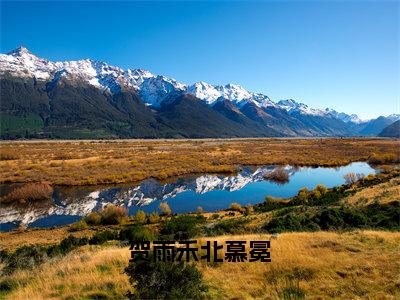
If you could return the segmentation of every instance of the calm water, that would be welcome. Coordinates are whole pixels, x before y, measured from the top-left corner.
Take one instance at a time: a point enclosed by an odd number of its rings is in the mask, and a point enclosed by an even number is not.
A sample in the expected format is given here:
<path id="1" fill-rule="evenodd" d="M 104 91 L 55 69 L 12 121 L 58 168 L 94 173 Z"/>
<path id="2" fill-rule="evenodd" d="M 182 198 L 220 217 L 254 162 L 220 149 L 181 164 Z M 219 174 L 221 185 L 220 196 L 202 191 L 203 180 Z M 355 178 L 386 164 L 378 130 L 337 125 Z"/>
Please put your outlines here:
<path id="1" fill-rule="evenodd" d="M 192 177 L 179 178 L 169 183 L 160 183 L 155 180 L 147 180 L 136 186 L 92 187 L 55 187 L 52 200 L 41 201 L 25 204 L 1 205 L 0 210 L 0 221 L 1 231 L 10 230 L 22 224 L 31 227 L 48 227 L 64 225 L 75 222 L 92 211 L 98 210 L 110 203 L 127 207 L 131 216 L 139 209 L 148 212 L 159 211 L 158 207 L 161 202 L 167 202 L 173 211 L 177 213 L 193 212 L 200 206 L 206 211 L 214 211 L 227 208 L 233 201 L 244 205 L 262 202 L 267 195 L 284 198 L 294 196 L 301 188 L 306 187 L 312 189 L 318 184 L 323 184 L 328 187 L 338 186 L 344 183 L 343 175 L 350 172 L 367 174 L 374 174 L 378 172 L 366 163 L 357 162 L 340 168 L 313 168 L 307 167 L 297 168 L 289 166 L 284 167 L 290 176 L 288 183 L 282 185 L 264 180 L 264 175 L 274 170 L 277 166 L 267 166 L 256 168 L 245 167 L 239 174 L 233 176 L 213 175 L 206 174 Z M 10 186 L 2 186 L 3 191 L 10 189 Z"/>

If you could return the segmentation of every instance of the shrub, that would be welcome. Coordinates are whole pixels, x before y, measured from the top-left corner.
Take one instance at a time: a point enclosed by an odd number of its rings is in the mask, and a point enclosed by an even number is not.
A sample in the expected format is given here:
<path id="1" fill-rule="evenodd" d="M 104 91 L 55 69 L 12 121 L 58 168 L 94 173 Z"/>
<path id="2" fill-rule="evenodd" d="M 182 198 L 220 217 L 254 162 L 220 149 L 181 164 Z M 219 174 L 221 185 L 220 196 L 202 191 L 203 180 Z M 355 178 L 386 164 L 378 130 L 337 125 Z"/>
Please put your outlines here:
<path id="1" fill-rule="evenodd" d="M 198 234 L 200 230 L 197 225 L 205 222 L 206 218 L 200 215 L 196 216 L 182 215 L 176 216 L 178 217 L 173 217 L 169 220 L 164 223 L 160 231 L 161 238 L 165 240 L 186 240 L 192 238 Z"/>
<path id="2" fill-rule="evenodd" d="M 134 225 L 135 226 L 130 226 L 125 228 L 120 231 L 119 236 L 119 240 L 126 241 L 152 241 L 156 239 L 157 235 L 152 231 L 142 226 Z"/>
<path id="3" fill-rule="evenodd" d="M 9 278 L 5 278 L 0 281 L 0 296 L 2 292 L 3 293 L 8 293 L 17 288 L 18 286 L 18 282 L 14 279 Z"/>
<path id="4" fill-rule="evenodd" d="M 217 213 L 213 213 L 215 214 L 212 214 L 210 218 L 214 220 L 217 219 L 221 218 L 219 217 L 221 216 Z"/>
<path id="5" fill-rule="evenodd" d="M 32 269 L 33 267 L 46 261 L 48 257 L 46 248 L 42 246 L 22 246 L 14 251 L 12 254 L 10 254 L 6 260 L 6 265 L 4 269 L 5 274 L 10 274 L 14 271 L 18 269 Z"/>
<path id="6" fill-rule="evenodd" d="M 70 226 L 69 231 L 71 232 L 83 230 L 88 228 L 88 226 L 85 220 L 83 219 L 71 225 Z"/>
<path id="7" fill-rule="evenodd" d="M 89 244 L 92 245 L 96 245 L 103 244 L 108 241 L 110 240 L 114 240 L 118 239 L 118 234 L 116 231 L 110 230 L 106 230 L 104 231 L 98 232 L 89 240 Z"/>
<path id="8" fill-rule="evenodd" d="M 241 205 L 235 202 L 231 204 L 229 210 L 241 212 L 243 212 L 244 209 L 243 209 Z"/>
<path id="9" fill-rule="evenodd" d="M 247 231 L 245 227 L 245 225 L 250 221 L 247 219 L 227 219 L 229 220 L 224 220 L 217 223 L 213 226 L 208 228 L 205 228 L 205 231 L 208 236 L 213 236 L 227 234 L 238 234 L 243 233 Z"/>
<path id="10" fill-rule="evenodd" d="M 300 231 L 329 230 L 345 230 L 355 228 L 367 228 L 397 230 L 400 228 L 400 205 L 397 201 L 387 204 L 372 204 L 365 207 L 348 207 L 344 206 L 336 207 L 322 207 L 315 211 L 305 207 L 306 213 L 288 211 L 285 215 L 274 218 L 266 224 L 263 228 L 269 232 Z"/>
<path id="11" fill-rule="evenodd" d="M 172 213 L 172 211 L 170 207 L 167 202 L 164 202 L 160 203 L 159 207 L 161 211 L 164 215 L 171 215 Z"/>
<path id="12" fill-rule="evenodd" d="M 10 274 L 14 271 L 18 269 L 24 269 L 22 270 L 30 269 L 46 261 L 50 258 L 54 257 L 58 255 L 64 255 L 69 252 L 80 246 L 86 245 L 88 243 L 88 239 L 84 237 L 80 238 L 69 236 L 61 241 L 60 244 L 46 247 L 44 246 L 31 245 L 29 246 L 23 246 L 19 248 L 12 253 L 5 255 L 4 253 L 2 256 L 2 261 L 5 265 L 4 270 L 3 268 L 5 274 Z"/>
<path id="13" fill-rule="evenodd" d="M 271 172 L 265 174 L 264 177 L 266 179 L 270 181 L 272 181 L 279 184 L 284 184 L 288 182 L 289 180 L 289 175 L 285 169 L 281 167 L 279 167 L 277 168 Z"/>
<path id="14" fill-rule="evenodd" d="M 254 211 L 254 207 L 251 205 L 247 205 L 245 208 L 246 215 L 247 213 L 248 215 L 253 213 Z"/>
<path id="15" fill-rule="evenodd" d="M 146 219 L 146 214 L 142 210 L 138 210 L 134 218 L 136 222 L 136 223 L 141 224 L 145 223 Z"/>
<path id="16" fill-rule="evenodd" d="M 16 188 L 6 195 L 0 198 L 0 202 L 7 203 L 18 201 L 23 202 L 27 201 L 42 200 L 50 199 L 53 191 L 52 187 L 46 183 L 29 183 L 17 188 Z"/>
<path id="17" fill-rule="evenodd" d="M 365 177 L 365 175 L 361 173 L 355 173 L 351 172 L 346 174 L 342 177 L 344 178 L 346 183 L 348 184 L 352 184 L 361 179 L 364 177 Z"/>
<path id="18" fill-rule="evenodd" d="M 100 213 L 101 217 L 101 223 L 107 225 L 114 225 L 119 224 L 127 217 L 128 213 L 126 208 L 121 207 L 110 204 L 105 207 Z"/>
<path id="19" fill-rule="evenodd" d="M 102 218 L 100 214 L 96 212 L 92 212 L 89 214 L 84 218 L 87 224 L 92 225 L 100 225 L 102 220 Z"/>
<path id="20" fill-rule="evenodd" d="M 149 223 L 154 224 L 154 223 L 158 223 L 160 221 L 160 217 L 158 213 L 155 212 L 151 213 L 148 217 L 148 219 Z"/>
<path id="21" fill-rule="evenodd" d="M 155 261 L 152 257 L 148 260 L 137 260 L 129 263 L 128 267 L 125 269 L 125 273 L 129 276 L 130 282 L 133 286 L 135 290 L 133 294 L 129 292 L 127 296 L 131 299 L 203 299 L 208 289 L 202 279 L 202 274 L 194 265 L 181 262 L 169 262 Z"/>
<path id="22" fill-rule="evenodd" d="M 305 187 L 299 190 L 297 195 L 295 199 L 296 204 L 306 204 L 308 202 L 309 192 L 307 188 Z"/>
<path id="23" fill-rule="evenodd" d="M 266 196 L 264 202 L 256 205 L 254 209 L 258 212 L 266 212 L 286 207 L 289 205 L 288 201 L 283 199 L 277 198 L 275 198 L 271 196 Z"/>
<path id="24" fill-rule="evenodd" d="M 318 191 L 321 195 L 325 195 L 326 194 L 328 190 L 326 186 L 321 184 L 318 184 L 315 188 L 314 190 Z"/>

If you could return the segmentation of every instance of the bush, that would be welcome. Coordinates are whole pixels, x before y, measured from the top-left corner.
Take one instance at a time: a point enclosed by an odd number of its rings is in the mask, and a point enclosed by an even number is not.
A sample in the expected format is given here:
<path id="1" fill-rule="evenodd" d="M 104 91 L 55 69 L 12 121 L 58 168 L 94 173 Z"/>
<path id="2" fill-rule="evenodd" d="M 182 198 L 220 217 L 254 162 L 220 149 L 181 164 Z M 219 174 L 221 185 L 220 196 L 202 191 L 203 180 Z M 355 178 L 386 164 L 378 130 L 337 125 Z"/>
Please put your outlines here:
<path id="1" fill-rule="evenodd" d="M 202 279 L 202 274 L 194 265 L 181 262 L 166 262 L 156 261 L 152 258 L 149 260 L 138 260 L 129 263 L 128 267 L 125 269 L 125 273 L 129 276 L 130 282 L 134 288 L 135 292 L 133 294 L 129 292 L 127 296 L 131 299 L 203 299 L 208 289 Z"/>
<path id="2" fill-rule="evenodd" d="M 326 194 L 328 190 L 326 186 L 321 184 L 318 184 L 315 188 L 314 190 L 318 191 L 321 195 L 325 195 Z"/>
<path id="3" fill-rule="evenodd" d="M 271 172 L 265 174 L 264 177 L 266 179 L 270 181 L 272 181 L 279 184 L 284 184 L 288 182 L 289 182 L 289 175 L 285 169 L 281 167 L 279 167 L 277 168 Z"/>
<path id="4" fill-rule="evenodd" d="M 29 201 L 42 200 L 51 199 L 52 194 L 53 190 L 49 184 L 45 183 L 29 183 L 17 188 L 16 188 L 6 195 L 0 198 L 0 202 L 7 203 L 16 201 L 23 202 Z"/>
<path id="5" fill-rule="evenodd" d="M 82 246 L 88 244 L 88 240 L 86 237 L 80 238 L 72 236 L 69 236 L 61 241 L 59 245 L 60 246 L 56 246 L 58 249 L 60 254 L 65 254 L 80 246 Z"/>
<path id="6" fill-rule="evenodd" d="M 134 225 L 135 226 L 130 226 L 125 228 L 120 231 L 119 236 L 119 240 L 132 242 L 133 241 L 152 241 L 156 239 L 157 235 L 153 232 L 149 230 L 149 229 L 142 226 Z"/>
<path id="7" fill-rule="evenodd" d="M 9 278 L 5 278 L 0 281 L 0 296 L 2 293 L 6 293 L 5 294 L 10 292 L 18 287 L 18 283 L 16 280 Z"/>
<path id="8" fill-rule="evenodd" d="M 181 215 L 180 216 L 174 217 L 164 223 L 160 231 L 161 238 L 165 240 L 186 240 L 192 238 L 201 232 L 197 225 L 205 222 L 206 218 L 200 215 L 197 216 Z"/>
<path id="9" fill-rule="evenodd" d="M 146 219 L 146 214 L 142 210 L 138 210 L 134 218 L 136 222 L 136 223 L 141 224 L 145 223 Z"/>
<path id="10" fill-rule="evenodd" d="M 84 218 L 87 224 L 92 225 L 100 225 L 102 220 L 102 218 L 100 214 L 96 212 L 92 212 L 89 214 Z"/>
<path id="11" fill-rule="evenodd" d="M 208 228 L 205 228 L 205 231 L 208 236 L 214 236 L 226 234 L 238 234 L 243 233 L 247 231 L 245 227 L 245 225 L 250 221 L 246 219 L 227 219 L 229 220 L 224 220 L 217 223 L 213 226 Z"/>
<path id="12" fill-rule="evenodd" d="M 111 205 L 107 205 L 100 213 L 101 217 L 101 223 L 107 225 L 114 225 L 119 224 L 124 220 L 125 220 L 128 214 L 127 209 L 122 207 L 116 206 L 112 204 Z"/>
<path id="13" fill-rule="evenodd" d="M 152 213 L 148 216 L 148 220 L 150 224 L 158 223 L 160 221 L 160 217 L 158 213 L 154 212 Z"/>
<path id="14" fill-rule="evenodd" d="M 243 209 L 241 205 L 235 202 L 231 204 L 229 208 L 229 210 L 241 212 L 243 212 L 244 209 Z"/>
<path id="15" fill-rule="evenodd" d="M 5 274 L 10 274 L 14 271 L 18 269 L 32 269 L 33 267 L 46 261 L 48 257 L 47 252 L 47 248 L 42 246 L 22 246 L 9 255 L 5 262 L 7 263 L 4 269 Z"/>
<path id="16" fill-rule="evenodd" d="M 345 179 L 346 184 L 352 184 L 365 177 L 365 175 L 361 173 L 355 173 L 351 172 L 346 174 L 342 177 Z"/>
<path id="17" fill-rule="evenodd" d="M 245 211 L 247 215 L 249 215 L 253 213 L 254 211 L 254 207 L 252 205 L 248 205 L 245 207 Z"/>
<path id="18" fill-rule="evenodd" d="M 256 205 L 254 209 L 258 212 L 267 212 L 285 207 L 287 207 L 291 203 L 286 200 L 278 198 L 275 198 L 271 196 L 266 196 L 264 202 Z"/>
<path id="19" fill-rule="evenodd" d="M 98 245 L 103 244 L 108 241 L 110 240 L 114 240 L 118 239 L 118 233 L 115 231 L 110 230 L 106 230 L 104 231 L 98 232 L 89 240 L 89 244 L 92 245 Z"/>
<path id="20" fill-rule="evenodd" d="M 85 220 L 83 219 L 71 225 L 70 226 L 69 231 L 71 232 L 83 230 L 88 228 L 88 226 Z"/>
<path id="21" fill-rule="evenodd" d="M 300 189 L 295 200 L 296 204 L 306 204 L 308 202 L 309 192 L 307 188 L 305 187 L 301 189 Z"/>
<path id="22" fill-rule="evenodd" d="M 269 232 L 300 231 L 331 230 L 346 230 L 356 228 L 365 229 L 369 228 L 378 229 L 398 230 L 400 227 L 400 205 L 397 201 L 387 204 L 374 204 L 363 207 L 348 207 L 344 206 L 336 207 L 322 207 L 315 211 L 305 207 L 305 212 L 302 213 L 298 211 L 294 212 L 290 211 L 286 214 L 274 218 L 262 227 Z"/>
<path id="23" fill-rule="evenodd" d="M 211 215 L 210 219 L 215 220 L 215 219 L 219 219 L 220 217 L 221 216 L 217 213 L 215 213 Z"/>
<path id="24" fill-rule="evenodd" d="M 171 215 L 172 213 L 172 211 L 170 207 L 167 202 L 164 202 L 160 203 L 159 207 L 161 211 L 164 215 Z"/>
<path id="25" fill-rule="evenodd" d="M 31 245 L 29 246 L 23 246 L 17 249 L 12 253 L 9 254 L 5 253 L 2 254 L 2 262 L 5 264 L 4 271 L 5 274 L 10 274 L 14 271 L 18 269 L 24 269 L 22 270 L 31 269 L 40 264 L 46 262 L 50 258 L 54 257 L 58 255 L 64 255 L 69 252 L 80 246 L 86 245 L 88 243 L 88 239 L 84 237 L 80 238 L 69 236 L 61 241 L 60 244 L 46 247 L 44 246 Z"/>

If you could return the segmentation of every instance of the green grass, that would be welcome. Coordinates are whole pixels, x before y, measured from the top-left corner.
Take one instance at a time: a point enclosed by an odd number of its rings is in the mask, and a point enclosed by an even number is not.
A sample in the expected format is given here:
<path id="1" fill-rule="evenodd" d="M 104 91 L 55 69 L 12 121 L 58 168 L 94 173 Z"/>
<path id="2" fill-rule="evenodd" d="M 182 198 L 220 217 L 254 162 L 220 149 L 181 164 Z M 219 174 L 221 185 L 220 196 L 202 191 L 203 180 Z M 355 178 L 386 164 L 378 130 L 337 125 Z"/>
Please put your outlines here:
<path id="1" fill-rule="evenodd" d="M 30 134 L 38 134 L 42 132 L 44 127 L 44 124 L 42 119 L 39 115 L 29 114 L 25 116 L 14 116 L 4 113 L 0 113 L 0 131 L 2 136 L 13 135 L 18 135 L 26 137 L 29 137 Z"/>

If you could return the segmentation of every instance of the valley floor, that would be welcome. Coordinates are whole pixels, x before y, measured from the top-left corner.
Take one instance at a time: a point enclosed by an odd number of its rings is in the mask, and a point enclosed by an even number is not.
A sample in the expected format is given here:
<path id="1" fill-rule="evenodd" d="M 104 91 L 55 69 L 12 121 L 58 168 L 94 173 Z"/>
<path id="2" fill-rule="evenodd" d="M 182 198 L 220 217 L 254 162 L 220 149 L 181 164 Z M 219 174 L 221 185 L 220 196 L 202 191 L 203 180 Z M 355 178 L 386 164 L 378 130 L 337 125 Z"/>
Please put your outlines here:
<path id="1" fill-rule="evenodd" d="M 215 139 L 193 140 L 149 140 L 81 141 L 16 141 L 0 142 L 0 183 L 12 183 L 45 182 L 51 185 L 87 185 L 128 183 L 137 182 L 151 177 L 162 180 L 172 177 L 196 173 L 235 173 L 239 166 L 248 165 L 287 164 L 302 166 L 339 166 L 358 161 L 368 161 L 372 163 L 395 163 L 400 161 L 400 140 L 368 138 L 324 138 L 302 139 L 267 138 L 265 139 Z"/>

